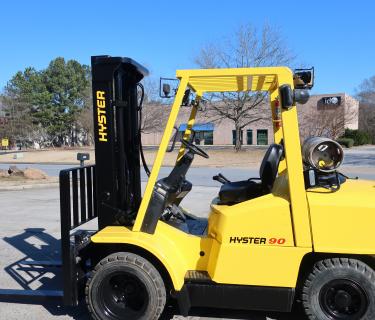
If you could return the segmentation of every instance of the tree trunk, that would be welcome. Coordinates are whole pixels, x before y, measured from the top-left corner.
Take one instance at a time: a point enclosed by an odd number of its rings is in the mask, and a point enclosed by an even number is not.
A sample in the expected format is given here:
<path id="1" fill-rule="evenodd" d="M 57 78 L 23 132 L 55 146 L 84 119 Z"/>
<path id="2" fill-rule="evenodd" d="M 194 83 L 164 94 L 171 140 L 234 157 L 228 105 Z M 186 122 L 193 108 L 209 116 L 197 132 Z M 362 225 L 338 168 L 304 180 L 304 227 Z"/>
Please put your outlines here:
<path id="1" fill-rule="evenodd" d="M 235 149 L 236 151 L 240 151 L 242 146 L 242 132 L 240 124 L 237 122 L 235 122 L 236 138 L 235 145 Z"/>
<path id="2" fill-rule="evenodd" d="M 70 145 L 71 147 L 75 146 L 75 142 L 74 131 L 74 126 L 71 126 L 70 133 L 70 138 L 71 142 L 70 140 Z"/>

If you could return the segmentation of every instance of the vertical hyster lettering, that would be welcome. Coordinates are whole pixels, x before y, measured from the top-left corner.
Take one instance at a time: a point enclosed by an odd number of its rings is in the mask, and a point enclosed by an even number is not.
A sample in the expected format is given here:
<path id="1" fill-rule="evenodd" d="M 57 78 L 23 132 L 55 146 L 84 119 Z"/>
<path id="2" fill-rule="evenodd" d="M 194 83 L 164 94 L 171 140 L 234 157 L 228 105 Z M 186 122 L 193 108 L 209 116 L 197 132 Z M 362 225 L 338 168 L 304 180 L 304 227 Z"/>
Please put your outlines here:
<path id="1" fill-rule="evenodd" d="M 107 128 L 105 125 L 107 124 L 106 111 L 105 91 L 96 91 L 96 97 L 97 113 L 98 117 L 97 121 L 98 125 L 98 129 L 99 141 L 106 142 L 108 141 L 107 137 L 108 133 L 107 132 Z"/>

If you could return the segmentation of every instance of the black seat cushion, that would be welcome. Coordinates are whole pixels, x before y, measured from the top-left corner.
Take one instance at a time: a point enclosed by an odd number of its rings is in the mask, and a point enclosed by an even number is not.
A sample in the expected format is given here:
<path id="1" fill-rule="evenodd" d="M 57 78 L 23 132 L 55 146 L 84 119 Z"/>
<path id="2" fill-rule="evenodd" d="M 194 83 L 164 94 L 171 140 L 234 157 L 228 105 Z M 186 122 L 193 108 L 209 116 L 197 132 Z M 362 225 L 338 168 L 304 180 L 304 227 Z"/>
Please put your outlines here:
<path id="1" fill-rule="evenodd" d="M 230 182 L 223 184 L 219 192 L 219 198 L 221 204 L 230 204 L 239 203 L 265 194 L 262 184 L 249 180 L 244 181 Z"/>
<path id="2" fill-rule="evenodd" d="M 220 204 L 235 204 L 267 194 L 271 192 L 274 182 L 277 176 L 279 164 L 283 155 L 283 146 L 278 144 L 272 144 L 268 149 L 262 161 L 260 168 L 260 182 L 256 182 L 252 180 L 248 180 L 233 182 L 226 182 L 221 188 L 219 194 Z"/>

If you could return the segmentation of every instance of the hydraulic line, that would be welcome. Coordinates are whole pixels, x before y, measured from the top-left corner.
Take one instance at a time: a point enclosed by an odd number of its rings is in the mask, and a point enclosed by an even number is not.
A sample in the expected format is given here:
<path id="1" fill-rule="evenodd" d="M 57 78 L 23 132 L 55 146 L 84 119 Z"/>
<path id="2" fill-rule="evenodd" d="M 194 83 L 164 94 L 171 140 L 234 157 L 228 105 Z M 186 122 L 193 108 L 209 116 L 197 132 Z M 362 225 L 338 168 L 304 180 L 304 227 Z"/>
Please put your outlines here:
<path id="1" fill-rule="evenodd" d="M 143 148 L 142 143 L 141 135 L 142 119 L 142 110 L 144 98 L 144 86 L 140 83 L 139 83 L 136 85 L 140 88 L 141 94 L 141 95 L 138 106 L 139 116 L 139 133 L 140 153 L 143 167 L 148 177 L 149 175 L 150 177 L 150 171 L 145 160 Z"/>

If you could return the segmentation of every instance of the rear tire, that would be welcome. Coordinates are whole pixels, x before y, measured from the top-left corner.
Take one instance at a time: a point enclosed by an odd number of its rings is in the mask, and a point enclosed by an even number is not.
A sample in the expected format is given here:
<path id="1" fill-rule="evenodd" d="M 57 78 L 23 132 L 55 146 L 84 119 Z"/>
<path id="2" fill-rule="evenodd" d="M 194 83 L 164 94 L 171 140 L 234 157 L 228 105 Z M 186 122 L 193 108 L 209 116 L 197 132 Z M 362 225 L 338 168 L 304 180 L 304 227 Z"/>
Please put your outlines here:
<path id="1" fill-rule="evenodd" d="M 356 259 L 340 258 L 321 260 L 315 264 L 312 271 L 306 279 L 302 292 L 302 300 L 305 311 L 310 320 L 371 320 L 375 319 L 375 274 L 374 270 L 364 263 Z"/>
<path id="2" fill-rule="evenodd" d="M 162 312 L 166 302 L 166 292 L 163 280 L 159 273 L 152 264 L 142 257 L 132 253 L 116 253 L 110 255 L 104 259 L 96 266 L 89 279 L 86 286 L 86 302 L 90 313 L 93 319 L 98 320 L 157 320 Z"/>

